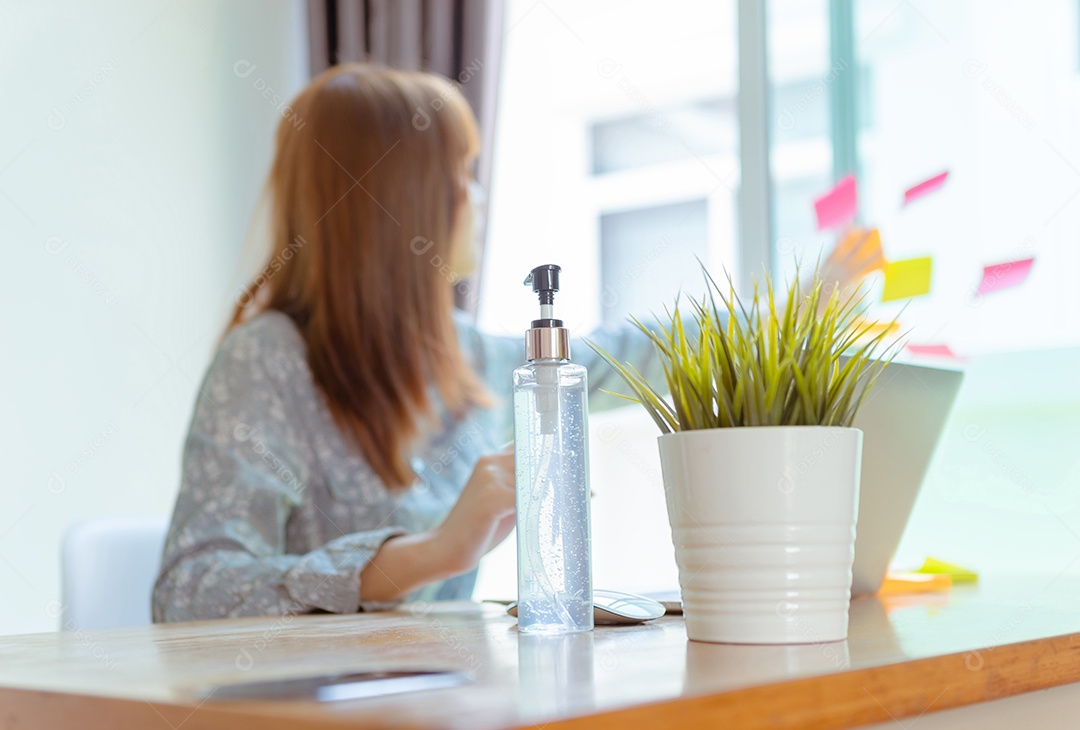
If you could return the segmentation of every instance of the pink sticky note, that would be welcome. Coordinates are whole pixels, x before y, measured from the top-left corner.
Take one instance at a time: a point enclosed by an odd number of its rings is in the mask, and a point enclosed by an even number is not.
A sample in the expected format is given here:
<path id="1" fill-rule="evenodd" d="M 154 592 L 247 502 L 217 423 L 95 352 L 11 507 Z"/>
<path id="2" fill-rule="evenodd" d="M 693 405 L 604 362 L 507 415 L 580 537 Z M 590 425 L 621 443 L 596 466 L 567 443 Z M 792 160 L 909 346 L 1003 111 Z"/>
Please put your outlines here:
<path id="1" fill-rule="evenodd" d="M 904 205 L 909 204 L 915 200 L 938 190 L 944 185 L 949 173 L 945 171 L 926 180 L 906 190 L 904 194 Z"/>
<path id="2" fill-rule="evenodd" d="M 906 348 L 913 354 L 931 356 L 954 359 L 960 359 L 958 355 L 954 353 L 948 345 L 942 344 L 930 344 L 922 345 L 907 343 Z"/>
<path id="3" fill-rule="evenodd" d="M 857 188 L 856 181 L 853 175 L 847 175 L 842 179 L 829 191 L 814 201 L 814 206 L 817 218 L 817 227 L 819 231 L 839 228 L 854 220 L 857 212 Z"/>
<path id="4" fill-rule="evenodd" d="M 1028 277 L 1034 261 L 1034 257 L 1022 260 L 987 266 L 983 267 L 983 277 L 976 294 L 979 296 L 1021 284 Z"/>

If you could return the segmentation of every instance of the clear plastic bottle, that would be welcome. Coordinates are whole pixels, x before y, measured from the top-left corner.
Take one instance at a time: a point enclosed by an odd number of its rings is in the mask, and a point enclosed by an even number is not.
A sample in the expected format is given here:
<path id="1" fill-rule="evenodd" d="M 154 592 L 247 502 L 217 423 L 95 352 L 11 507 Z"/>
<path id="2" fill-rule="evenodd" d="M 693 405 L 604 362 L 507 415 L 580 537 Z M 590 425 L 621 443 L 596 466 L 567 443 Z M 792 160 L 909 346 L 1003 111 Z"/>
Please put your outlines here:
<path id="1" fill-rule="evenodd" d="M 561 321 L 551 317 L 551 294 L 558 289 L 558 266 L 535 268 L 527 281 L 541 294 L 542 316 L 527 333 L 528 363 L 514 371 L 515 451 L 517 494 L 518 583 L 518 622 L 520 631 L 531 633 L 562 633 L 592 630 L 593 626 L 589 468 L 588 453 L 588 396 L 586 368 L 569 361 L 569 340 Z M 539 272 L 547 276 L 547 283 L 534 281 Z"/>

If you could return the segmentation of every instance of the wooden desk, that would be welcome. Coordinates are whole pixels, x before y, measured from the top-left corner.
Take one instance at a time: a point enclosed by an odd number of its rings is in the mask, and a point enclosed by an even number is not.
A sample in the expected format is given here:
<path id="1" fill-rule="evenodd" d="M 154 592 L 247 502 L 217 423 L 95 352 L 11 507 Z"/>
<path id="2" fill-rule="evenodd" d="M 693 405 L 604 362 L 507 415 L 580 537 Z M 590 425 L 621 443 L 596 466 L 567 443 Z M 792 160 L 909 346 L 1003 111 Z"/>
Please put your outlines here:
<path id="1" fill-rule="evenodd" d="M 491 728 L 530 725 L 560 728 L 680 727 L 707 722 L 717 726 L 831 728 L 913 718 L 924 713 L 1080 681 L 1080 580 L 1044 578 L 985 580 L 979 587 L 955 588 L 951 594 L 854 601 L 850 637 L 842 643 L 778 647 L 712 645 L 686 641 L 683 620 L 671 616 L 641 627 L 599 628 L 591 634 L 549 639 L 518 636 L 514 621 L 493 605 L 455 603 L 382 614 L 233 620 L 102 631 L 82 631 L 0 638 L 0 717 L 8 728 L 237 728 L 442 727 Z M 198 703 L 191 690 L 212 683 L 285 677 L 331 671 L 404 666 L 456 667 L 473 671 L 478 680 L 470 686 L 380 699 L 320 705 L 308 702 Z"/>

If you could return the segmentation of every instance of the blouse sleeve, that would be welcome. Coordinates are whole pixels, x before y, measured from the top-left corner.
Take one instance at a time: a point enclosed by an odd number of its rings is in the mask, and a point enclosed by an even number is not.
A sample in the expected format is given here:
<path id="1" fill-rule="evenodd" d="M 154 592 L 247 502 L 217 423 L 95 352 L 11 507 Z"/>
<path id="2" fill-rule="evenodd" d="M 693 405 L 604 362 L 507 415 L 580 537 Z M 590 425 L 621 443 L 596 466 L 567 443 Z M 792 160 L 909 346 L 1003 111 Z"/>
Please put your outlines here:
<path id="1" fill-rule="evenodd" d="M 162 567 L 153 592 L 153 618 L 158 622 L 259 615 L 286 615 L 320 610 L 345 613 L 383 605 L 360 606 L 360 572 L 388 538 L 405 532 L 393 526 L 348 534 L 304 554 L 286 554 L 286 525 L 298 506 L 310 475 L 310 457 L 288 382 L 300 365 L 292 353 L 259 352 L 259 345 L 238 331 L 226 339 L 201 388 L 184 451 L 182 482 L 165 548 Z"/>
<path id="2" fill-rule="evenodd" d="M 634 324 L 628 323 L 598 328 L 584 338 L 573 337 L 571 341 L 571 360 L 588 369 L 590 411 L 598 411 L 626 405 L 626 401 L 601 392 L 605 390 L 620 393 L 629 393 L 629 389 L 614 370 L 587 344 L 587 340 L 597 345 L 619 362 L 630 362 L 661 392 L 666 392 L 662 366 L 651 339 Z M 501 407 L 498 414 L 499 432 L 509 437 L 512 433 L 513 408 L 512 403 L 512 371 L 525 363 L 524 335 L 512 336 L 481 333 L 462 314 L 458 325 L 465 328 L 466 347 L 473 353 L 474 363 L 488 388 L 497 398 Z M 697 326 L 689 317 L 684 323 L 690 336 L 696 336 Z"/>

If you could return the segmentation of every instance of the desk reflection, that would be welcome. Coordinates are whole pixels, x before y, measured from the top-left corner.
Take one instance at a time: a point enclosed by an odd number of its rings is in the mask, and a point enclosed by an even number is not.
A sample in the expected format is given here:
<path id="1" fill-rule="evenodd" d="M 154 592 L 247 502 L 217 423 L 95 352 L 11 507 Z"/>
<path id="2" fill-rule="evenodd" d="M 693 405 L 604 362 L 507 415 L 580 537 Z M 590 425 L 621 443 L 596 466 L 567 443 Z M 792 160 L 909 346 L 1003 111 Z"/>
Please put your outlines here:
<path id="1" fill-rule="evenodd" d="M 518 634 L 519 701 L 522 718 L 544 722 L 572 711 L 583 711 L 595 707 L 594 660 L 594 632 L 581 632 L 571 634 L 546 636 Z"/>
<path id="2" fill-rule="evenodd" d="M 842 671 L 849 668 L 851 661 L 847 641 L 816 644 L 784 645 L 730 645 L 688 641 L 687 646 L 684 691 L 688 694 L 702 694 L 715 691 L 717 686 L 737 686 L 772 681 L 785 677 L 814 675 Z"/>

